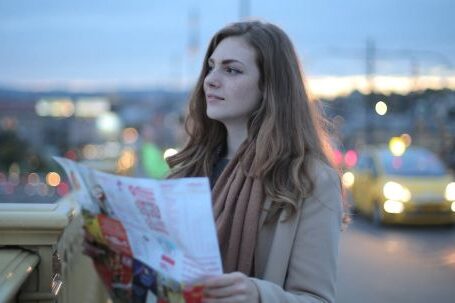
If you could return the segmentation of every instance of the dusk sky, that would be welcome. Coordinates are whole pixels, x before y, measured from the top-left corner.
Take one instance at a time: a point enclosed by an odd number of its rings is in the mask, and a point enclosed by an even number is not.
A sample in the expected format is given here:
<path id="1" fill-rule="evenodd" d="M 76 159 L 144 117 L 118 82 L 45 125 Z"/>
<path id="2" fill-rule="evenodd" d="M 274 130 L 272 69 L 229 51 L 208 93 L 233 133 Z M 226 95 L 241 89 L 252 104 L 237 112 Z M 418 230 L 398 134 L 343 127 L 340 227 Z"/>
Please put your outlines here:
<path id="1" fill-rule="evenodd" d="M 209 39 L 217 30 L 228 23 L 239 20 L 240 1 L 225 0 L 123 1 L 13 0 L 0 0 L 0 86 L 89 86 L 160 87 L 164 86 L 187 87 L 194 81 Z M 304 71 L 308 77 L 364 75 L 365 71 L 365 53 L 367 39 L 372 39 L 377 49 L 376 73 L 380 75 L 409 76 L 413 71 L 410 59 L 398 51 L 405 50 L 414 57 L 414 72 L 420 75 L 455 76 L 455 0 L 343 0 L 320 0 L 316 1 L 298 0 L 249 0 L 251 17 L 275 23 L 280 26 L 289 34 L 303 62 Z M 199 48 L 193 55 L 188 51 L 191 43 Z M 195 16 L 191 27 L 190 16 Z"/>

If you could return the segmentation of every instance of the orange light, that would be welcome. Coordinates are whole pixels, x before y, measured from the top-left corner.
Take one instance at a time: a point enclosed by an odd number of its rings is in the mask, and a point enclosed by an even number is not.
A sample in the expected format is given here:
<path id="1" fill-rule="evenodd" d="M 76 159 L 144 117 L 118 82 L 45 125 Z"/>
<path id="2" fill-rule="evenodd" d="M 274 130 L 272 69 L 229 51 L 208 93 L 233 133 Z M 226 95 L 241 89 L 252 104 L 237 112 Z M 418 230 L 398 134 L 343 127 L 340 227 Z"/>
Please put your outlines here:
<path id="1" fill-rule="evenodd" d="M 400 137 L 406 146 L 407 147 L 409 147 L 411 144 L 412 143 L 412 139 L 410 135 L 405 133 L 400 136 Z"/>
<path id="2" fill-rule="evenodd" d="M 46 176 L 46 181 L 49 186 L 55 187 L 59 185 L 61 180 L 60 175 L 58 173 L 54 172 L 49 172 Z"/>
<path id="3" fill-rule="evenodd" d="M 122 135 L 123 141 L 127 144 L 132 144 L 136 142 L 138 138 L 138 133 L 136 129 L 134 128 L 126 128 L 125 130 L 124 128 Z"/>
<path id="4" fill-rule="evenodd" d="M 128 148 L 123 150 L 121 155 L 118 161 L 118 170 L 121 171 L 125 171 L 130 169 L 135 165 L 136 159 L 135 153 L 134 150 Z"/>

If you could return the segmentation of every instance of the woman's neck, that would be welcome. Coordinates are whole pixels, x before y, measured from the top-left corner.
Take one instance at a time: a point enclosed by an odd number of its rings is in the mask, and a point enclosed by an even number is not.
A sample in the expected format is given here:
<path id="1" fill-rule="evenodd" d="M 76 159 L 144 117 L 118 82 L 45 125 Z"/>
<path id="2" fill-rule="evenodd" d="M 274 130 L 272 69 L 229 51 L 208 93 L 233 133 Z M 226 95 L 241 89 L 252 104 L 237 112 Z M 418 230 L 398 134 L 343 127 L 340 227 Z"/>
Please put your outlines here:
<path id="1" fill-rule="evenodd" d="M 242 125 L 225 125 L 227 130 L 227 152 L 226 156 L 228 159 L 232 159 L 238 150 L 240 146 L 244 141 L 247 137 L 247 127 Z"/>

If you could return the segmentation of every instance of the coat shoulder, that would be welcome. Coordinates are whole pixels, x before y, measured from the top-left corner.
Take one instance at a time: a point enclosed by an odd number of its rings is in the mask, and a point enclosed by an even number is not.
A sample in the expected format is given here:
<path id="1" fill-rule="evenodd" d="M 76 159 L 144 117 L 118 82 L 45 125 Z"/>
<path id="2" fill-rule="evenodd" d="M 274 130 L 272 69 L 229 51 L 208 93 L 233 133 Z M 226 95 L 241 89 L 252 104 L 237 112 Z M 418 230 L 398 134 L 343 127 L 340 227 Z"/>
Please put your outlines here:
<path id="1" fill-rule="evenodd" d="M 303 203 L 320 203 L 332 210 L 338 212 L 342 211 L 342 194 L 341 189 L 342 189 L 340 176 L 338 171 L 329 165 L 320 160 L 314 160 L 310 166 L 309 175 L 313 182 L 313 191 L 308 199 Z"/>

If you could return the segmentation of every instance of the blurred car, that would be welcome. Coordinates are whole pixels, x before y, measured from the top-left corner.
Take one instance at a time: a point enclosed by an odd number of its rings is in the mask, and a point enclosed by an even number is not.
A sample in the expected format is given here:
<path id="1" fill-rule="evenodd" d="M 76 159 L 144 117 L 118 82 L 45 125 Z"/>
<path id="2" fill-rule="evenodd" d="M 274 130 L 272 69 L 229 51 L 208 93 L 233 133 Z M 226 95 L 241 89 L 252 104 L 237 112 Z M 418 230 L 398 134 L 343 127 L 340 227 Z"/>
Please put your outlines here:
<path id="1" fill-rule="evenodd" d="M 408 147 L 401 156 L 395 156 L 386 146 L 366 148 L 360 151 L 357 164 L 351 171 L 351 191 L 354 209 L 360 213 L 371 217 L 375 224 L 390 223 L 433 224 L 455 224 L 455 182 L 444 165 L 435 154 L 426 149 L 418 147 Z"/>

